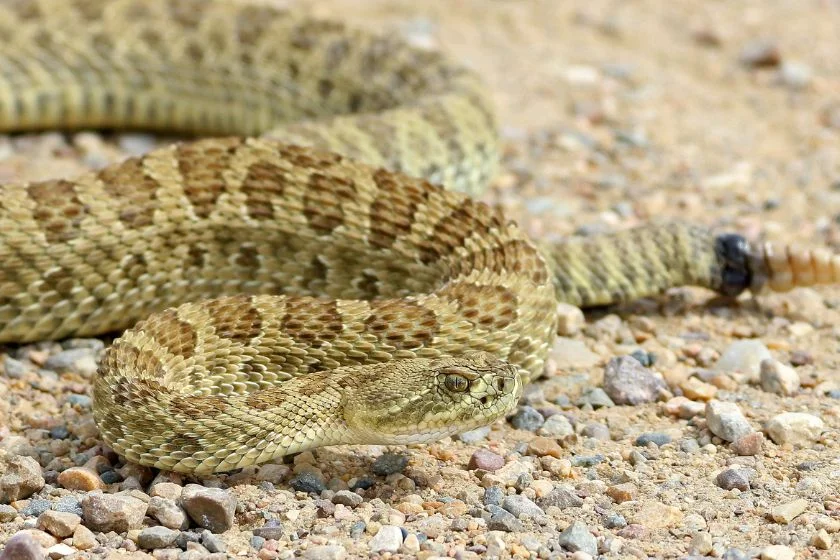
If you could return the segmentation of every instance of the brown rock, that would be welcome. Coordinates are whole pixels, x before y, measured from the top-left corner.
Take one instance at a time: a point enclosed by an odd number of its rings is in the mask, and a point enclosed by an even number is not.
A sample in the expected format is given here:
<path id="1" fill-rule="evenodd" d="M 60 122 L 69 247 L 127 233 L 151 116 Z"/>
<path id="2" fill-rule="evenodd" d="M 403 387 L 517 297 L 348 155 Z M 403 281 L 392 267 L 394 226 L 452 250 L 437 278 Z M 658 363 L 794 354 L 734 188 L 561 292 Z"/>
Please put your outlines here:
<path id="1" fill-rule="evenodd" d="M 38 517 L 37 528 L 46 531 L 55 536 L 62 538 L 70 536 L 81 523 L 81 517 L 73 513 L 47 510 Z"/>
<path id="2" fill-rule="evenodd" d="M 609 487 L 606 492 L 609 497 L 617 503 L 621 503 L 636 499 L 638 492 L 638 488 L 632 483 L 624 483 Z"/>
<path id="3" fill-rule="evenodd" d="M 59 474 L 58 479 L 59 485 L 69 490 L 78 490 L 87 492 L 105 489 L 106 485 L 100 478 L 97 473 L 89 469 L 82 467 L 72 467 Z"/>
<path id="4" fill-rule="evenodd" d="M 558 442 L 553 438 L 538 436 L 529 442 L 528 447 L 528 454 L 535 455 L 540 457 L 549 456 L 554 457 L 559 459 L 565 456 L 566 454 Z"/>

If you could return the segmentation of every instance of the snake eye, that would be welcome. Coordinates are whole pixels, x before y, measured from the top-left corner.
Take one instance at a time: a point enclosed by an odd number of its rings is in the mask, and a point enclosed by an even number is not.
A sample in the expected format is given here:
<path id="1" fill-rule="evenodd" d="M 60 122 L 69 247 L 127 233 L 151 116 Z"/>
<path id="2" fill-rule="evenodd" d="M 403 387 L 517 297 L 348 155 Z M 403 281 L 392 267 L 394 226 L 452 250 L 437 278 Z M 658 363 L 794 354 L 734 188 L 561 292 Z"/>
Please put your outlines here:
<path id="1" fill-rule="evenodd" d="M 444 381 L 446 387 L 449 391 L 454 392 L 465 392 L 469 386 L 469 382 L 466 378 L 461 375 L 455 374 L 447 374 Z"/>

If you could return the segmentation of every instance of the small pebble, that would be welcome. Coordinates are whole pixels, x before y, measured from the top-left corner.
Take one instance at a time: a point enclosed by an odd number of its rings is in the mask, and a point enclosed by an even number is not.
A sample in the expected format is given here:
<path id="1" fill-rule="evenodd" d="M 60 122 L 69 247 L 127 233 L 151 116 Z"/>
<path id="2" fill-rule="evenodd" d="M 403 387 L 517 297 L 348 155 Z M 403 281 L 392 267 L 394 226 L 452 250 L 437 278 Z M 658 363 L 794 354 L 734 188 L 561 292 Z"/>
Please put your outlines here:
<path id="1" fill-rule="evenodd" d="M 347 490 L 339 490 L 332 498 L 332 502 L 335 504 L 339 504 L 353 508 L 357 507 L 363 503 L 364 499 L 357 493 Z"/>
<path id="2" fill-rule="evenodd" d="M 709 430 L 714 434 L 726 441 L 732 442 L 752 432 L 752 428 L 742 413 L 737 404 L 728 402 L 713 400 L 706 404 L 706 419 Z"/>
<path id="3" fill-rule="evenodd" d="M 643 433 L 637 437 L 634 443 L 637 446 L 645 447 L 650 443 L 653 443 L 660 447 L 669 443 L 671 443 L 672 439 L 670 435 L 659 432 Z"/>
<path id="4" fill-rule="evenodd" d="M 650 370 L 644 367 L 635 358 L 628 356 L 611 359 L 605 368 L 603 385 L 604 390 L 613 402 L 620 405 L 637 405 L 655 401 L 668 390 L 664 381 Z"/>
<path id="5" fill-rule="evenodd" d="M 94 533 L 89 529 L 83 525 L 79 525 L 75 530 L 72 536 L 74 547 L 80 550 L 87 550 L 93 548 L 99 544 L 95 537 Z"/>
<path id="6" fill-rule="evenodd" d="M 581 507 L 585 501 L 569 489 L 562 487 L 558 487 L 546 496 L 538 500 L 538 505 L 544 510 L 549 507 L 554 506 L 563 509 L 571 507 Z"/>
<path id="7" fill-rule="evenodd" d="M 790 502 L 779 505 L 772 508 L 770 513 L 771 517 L 776 523 L 783 524 L 788 524 L 805 511 L 808 505 L 808 501 L 801 498 Z"/>
<path id="8" fill-rule="evenodd" d="M 535 517 L 544 514 L 544 511 L 536 504 L 525 496 L 519 495 L 507 495 L 503 501 L 502 508 L 509 512 L 513 515 L 518 518 L 525 516 Z"/>
<path id="9" fill-rule="evenodd" d="M 43 477 L 41 468 L 37 461 L 31 457 L 19 455 L 5 455 L 0 452 L 0 503 L 8 503 L 28 498 L 34 493 L 39 491 L 44 487 L 45 481 Z"/>
<path id="10" fill-rule="evenodd" d="M 56 537 L 63 538 L 71 536 L 81 522 L 81 516 L 74 514 L 49 510 L 44 512 L 38 517 L 37 528 L 44 531 L 48 532 Z"/>
<path id="11" fill-rule="evenodd" d="M 531 440 L 528 444 L 527 454 L 535 455 L 540 457 L 549 456 L 560 458 L 566 455 L 566 454 L 562 447 L 555 439 L 539 436 Z"/>
<path id="12" fill-rule="evenodd" d="M 166 548 L 172 545 L 175 541 L 179 532 L 165 527 L 157 526 L 154 527 L 148 527 L 141 530 L 137 538 L 137 543 L 140 548 L 150 550 L 161 548 Z"/>
<path id="13" fill-rule="evenodd" d="M 13 521 L 18 515 L 18 511 L 13 507 L 9 505 L 5 504 L 0 504 L 0 523 L 7 523 Z"/>
<path id="14" fill-rule="evenodd" d="M 96 372 L 98 368 L 96 355 L 97 351 L 90 348 L 74 348 L 51 355 L 44 364 L 44 368 L 59 373 L 76 373 L 85 378 L 91 378 Z"/>
<path id="15" fill-rule="evenodd" d="M 711 384 L 705 382 L 696 377 L 692 376 L 687 379 L 680 384 L 680 388 L 685 396 L 693 401 L 708 401 L 714 398 L 718 390 L 718 388 Z"/>
<path id="16" fill-rule="evenodd" d="M 170 529 L 179 529 L 183 530 L 188 528 L 189 522 L 187 514 L 175 501 L 158 496 L 154 496 L 149 499 L 147 514 L 155 519 L 163 526 Z"/>
<path id="17" fill-rule="evenodd" d="M 408 457 L 402 454 L 386 453 L 376 458 L 372 466 L 372 472 L 377 475 L 384 476 L 388 476 L 393 474 L 400 473 L 405 469 L 408 464 Z"/>
<path id="18" fill-rule="evenodd" d="M 493 472 L 501 468 L 505 465 L 505 459 L 499 455 L 486 449 L 479 449 L 474 452 L 469 461 L 468 465 L 468 469 L 473 470 L 479 469 L 491 472 Z"/>
<path id="19" fill-rule="evenodd" d="M 99 489 L 104 489 L 106 485 L 97 473 L 85 467 L 70 467 L 58 475 L 58 483 L 64 488 L 70 490 L 77 490 L 87 492 Z"/>
<path id="20" fill-rule="evenodd" d="M 761 362 L 766 359 L 773 359 L 765 344 L 761 341 L 757 339 L 745 339 L 732 342 L 724 351 L 714 367 L 716 371 L 727 373 L 734 372 L 739 372 L 747 375 L 752 379 L 757 379 L 759 375 Z"/>
<path id="21" fill-rule="evenodd" d="M 43 560 L 45 556 L 44 550 L 29 533 L 23 532 L 19 532 L 11 537 L 5 544 L 4 548 L 0 554 L 0 560 Z"/>
<path id="22" fill-rule="evenodd" d="M 585 318 L 583 313 L 580 308 L 566 303 L 557 303 L 557 334 L 564 336 L 572 336 L 579 332 L 585 323 Z"/>
<path id="23" fill-rule="evenodd" d="M 340 545 L 315 545 L 307 548 L 302 554 L 302 558 L 305 560 L 344 560 L 347 556 L 346 549 Z"/>
<path id="24" fill-rule="evenodd" d="M 771 545 L 761 549 L 761 560 L 794 560 L 796 555 L 794 549 L 783 545 Z"/>
<path id="25" fill-rule="evenodd" d="M 232 527 L 237 503 L 236 497 L 230 491 L 219 488 L 208 488 L 195 484 L 189 484 L 182 489 L 181 504 L 191 518 L 197 525 L 214 533 L 221 533 Z"/>
<path id="26" fill-rule="evenodd" d="M 503 489 L 497 486 L 492 486 L 485 489 L 484 494 L 483 502 L 485 506 L 490 505 L 501 506 L 505 496 Z"/>
<path id="27" fill-rule="evenodd" d="M 577 406 L 582 407 L 588 404 L 594 409 L 605 408 L 610 408 L 616 405 L 603 389 L 599 387 L 595 387 L 585 391 L 577 401 Z"/>
<path id="28" fill-rule="evenodd" d="M 487 510 L 491 512 L 491 517 L 487 523 L 487 528 L 492 531 L 516 532 L 524 529 L 522 522 L 517 519 L 513 514 L 500 507 L 490 505 Z"/>
<path id="29" fill-rule="evenodd" d="M 819 439 L 824 427 L 823 420 L 811 414 L 795 412 L 787 412 L 775 416 L 768 421 L 765 426 L 765 431 L 773 442 L 779 445 L 787 443 L 794 445 L 806 445 Z"/>
<path id="30" fill-rule="evenodd" d="M 590 422 L 585 424 L 581 431 L 581 435 L 601 441 L 609 441 L 611 438 L 608 426 L 597 422 Z"/>
<path id="31" fill-rule="evenodd" d="M 391 525 L 383 525 L 372 539 L 368 542 L 371 553 L 375 553 L 390 552 L 394 553 L 398 552 L 403 542 L 403 534 L 399 527 Z"/>
<path id="32" fill-rule="evenodd" d="M 752 456 L 759 455 L 762 451 L 765 438 L 761 432 L 752 432 L 735 440 L 730 446 L 733 452 L 740 456 Z"/>
<path id="33" fill-rule="evenodd" d="M 134 496 L 123 494 L 101 494 L 91 493 L 82 501 L 84 524 L 93 531 L 106 532 L 113 531 L 119 533 L 123 533 L 129 530 L 141 527 L 148 507 L 146 503 Z"/>
<path id="34" fill-rule="evenodd" d="M 638 495 L 638 487 L 634 484 L 629 482 L 612 486 L 607 489 L 606 494 L 615 502 L 619 504 L 628 501 L 635 500 Z"/>
<path id="35" fill-rule="evenodd" d="M 606 517 L 604 521 L 605 527 L 609 529 L 619 529 L 623 528 L 627 526 L 627 522 L 625 518 L 621 514 L 614 512 L 610 512 Z"/>
<path id="36" fill-rule="evenodd" d="M 541 436 L 556 438 L 559 439 L 574 434 L 574 429 L 570 421 L 562 414 L 554 414 L 546 419 L 542 426 L 538 428 L 537 433 Z"/>
<path id="37" fill-rule="evenodd" d="M 511 425 L 517 429 L 529 431 L 535 431 L 541 427 L 545 421 L 544 417 L 535 409 L 529 406 L 521 406 L 513 416 L 510 421 Z"/>
<path id="38" fill-rule="evenodd" d="M 319 494 L 327 488 L 321 476 L 308 470 L 304 470 L 290 480 L 289 485 L 295 490 L 301 492 L 306 492 L 312 494 Z"/>
<path id="39" fill-rule="evenodd" d="M 486 440 L 490 432 L 490 426 L 485 426 L 462 433 L 456 436 L 457 439 L 469 445 L 474 445 L 482 441 Z"/>
<path id="40" fill-rule="evenodd" d="M 716 484 L 721 488 L 728 490 L 735 488 L 741 491 L 748 491 L 750 488 L 750 474 L 746 469 L 732 468 L 721 471 L 716 477 Z"/>
<path id="41" fill-rule="evenodd" d="M 227 545 L 225 543 L 220 537 L 209 530 L 204 530 L 201 534 L 201 543 L 210 553 L 222 553 L 226 552 Z"/>
<path id="42" fill-rule="evenodd" d="M 813 78 L 813 71 L 811 67 L 803 63 L 797 62 L 785 61 L 778 70 L 778 78 L 780 83 L 794 90 L 804 89 L 811 85 Z"/>
<path id="43" fill-rule="evenodd" d="M 832 538 L 825 529 L 819 529 L 812 537 L 810 541 L 811 545 L 821 550 L 829 550 L 832 545 Z"/>
<path id="44" fill-rule="evenodd" d="M 800 379 L 798 373 L 792 368 L 776 360 L 765 360 L 761 362 L 760 371 L 760 383 L 763 390 L 780 395 L 788 396 L 798 392 L 800 385 Z"/>
<path id="45" fill-rule="evenodd" d="M 594 556 L 598 554 L 597 545 L 597 541 L 584 522 L 576 521 L 558 535 L 558 541 L 561 546 L 567 550 L 574 552 L 581 551 Z"/>
<path id="46" fill-rule="evenodd" d="M 766 39 L 762 39 L 753 41 L 745 45 L 741 51 L 740 56 L 740 62 L 745 66 L 752 68 L 778 67 L 782 60 L 779 48 L 775 41 Z"/>
<path id="47" fill-rule="evenodd" d="M 58 543 L 46 549 L 46 554 L 50 559 L 55 560 L 73 555 L 77 552 L 74 548 L 66 544 L 62 543 Z"/>

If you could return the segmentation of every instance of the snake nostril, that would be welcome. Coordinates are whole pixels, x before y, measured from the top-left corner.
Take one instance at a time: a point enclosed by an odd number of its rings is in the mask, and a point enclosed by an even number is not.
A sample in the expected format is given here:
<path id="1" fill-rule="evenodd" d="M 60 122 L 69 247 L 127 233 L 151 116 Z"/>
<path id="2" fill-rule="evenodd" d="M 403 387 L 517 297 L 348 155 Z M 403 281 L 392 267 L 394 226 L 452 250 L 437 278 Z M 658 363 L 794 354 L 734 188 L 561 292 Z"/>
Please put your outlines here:
<path id="1" fill-rule="evenodd" d="M 495 380 L 494 387 L 497 391 L 502 392 L 504 392 L 507 387 L 507 383 L 505 379 L 501 378 L 499 378 Z"/>
<path id="2" fill-rule="evenodd" d="M 492 398 L 488 395 L 484 395 L 480 400 L 481 404 L 485 406 L 489 406 L 491 404 Z"/>

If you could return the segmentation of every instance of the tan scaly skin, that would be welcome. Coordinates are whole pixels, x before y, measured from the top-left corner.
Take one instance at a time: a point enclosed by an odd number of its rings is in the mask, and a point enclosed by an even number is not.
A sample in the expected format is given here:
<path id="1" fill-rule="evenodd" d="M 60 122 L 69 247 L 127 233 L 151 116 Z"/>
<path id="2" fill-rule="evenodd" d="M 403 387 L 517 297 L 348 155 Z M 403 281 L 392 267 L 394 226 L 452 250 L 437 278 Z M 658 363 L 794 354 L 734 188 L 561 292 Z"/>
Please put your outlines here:
<path id="1" fill-rule="evenodd" d="M 602 305 L 654 294 L 676 285 L 697 284 L 731 295 L 766 284 L 775 289 L 840 279 L 840 261 L 827 253 L 751 247 L 738 235 L 717 236 L 700 227 L 668 225 L 576 240 L 540 249 L 500 213 L 436 183 L 473 195 L 481 191 L 496 170 L 496 124 L 480 80 L 438 54 L 412 49 L 395 38 L 372 35 L 268 7 L 199 0 L 0 0 L 0 131 L 101 127 L 170 130 L 218 137 L 167 147 L 77 178 L 0 186 L 0 342 L 24 342 L 129 330 L 105 353 L 94 387 L 94 415 L 106 443 L 129 460 L 164 469 L 204 474 L 265 462 L 288 453 L 336 443 L 403 443 L 427 441 L 491 422 L 514 407 L 524 384 L 540 375 L 554 335 L 557 300 L 583 306 Z"/>

